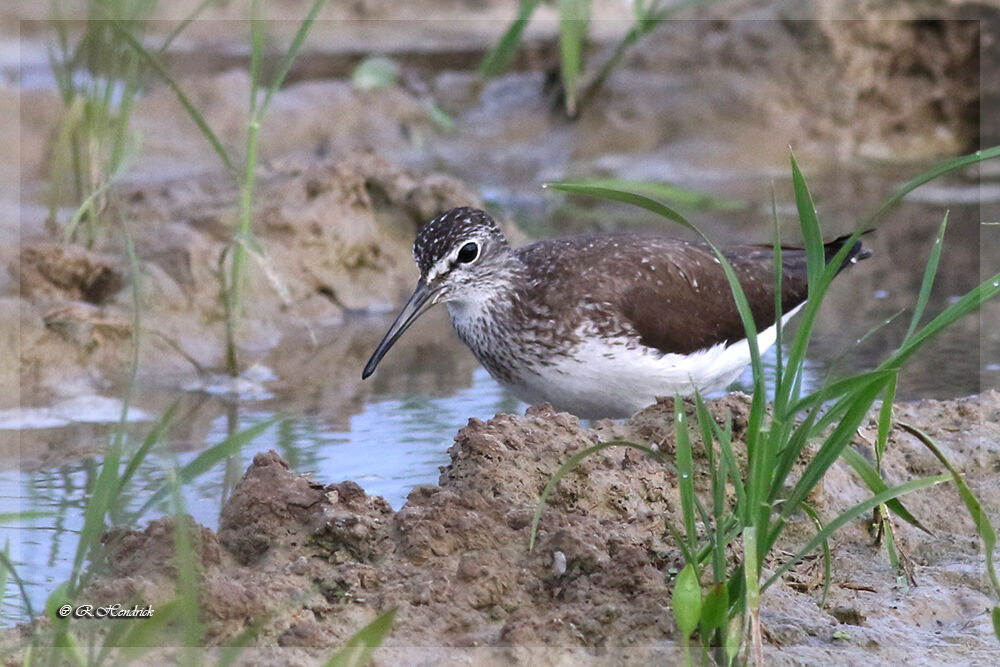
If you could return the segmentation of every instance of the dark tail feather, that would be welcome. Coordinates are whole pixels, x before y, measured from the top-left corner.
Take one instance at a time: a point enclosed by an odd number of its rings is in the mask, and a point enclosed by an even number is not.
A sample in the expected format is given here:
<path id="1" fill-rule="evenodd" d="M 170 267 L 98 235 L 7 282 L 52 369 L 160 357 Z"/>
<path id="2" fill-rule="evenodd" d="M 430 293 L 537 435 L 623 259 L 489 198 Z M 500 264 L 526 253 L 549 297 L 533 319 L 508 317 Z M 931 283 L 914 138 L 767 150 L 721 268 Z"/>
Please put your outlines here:
<path id="1" fill-rule="evenodd" d="M 858 262 L 871 256 L 871 251 L 863 247 L 861 240 L 857 239 L 854 243 L 842 263 L 838 270 L 838 274 L 850 266 Z M 850 235 L 845 235 L 837 238 L 824 244 L 825 252 L 825 259 L 828 264 L 850 238 Z M 870 233 L 875 230 L 866 230 L 863 234 Z"/>

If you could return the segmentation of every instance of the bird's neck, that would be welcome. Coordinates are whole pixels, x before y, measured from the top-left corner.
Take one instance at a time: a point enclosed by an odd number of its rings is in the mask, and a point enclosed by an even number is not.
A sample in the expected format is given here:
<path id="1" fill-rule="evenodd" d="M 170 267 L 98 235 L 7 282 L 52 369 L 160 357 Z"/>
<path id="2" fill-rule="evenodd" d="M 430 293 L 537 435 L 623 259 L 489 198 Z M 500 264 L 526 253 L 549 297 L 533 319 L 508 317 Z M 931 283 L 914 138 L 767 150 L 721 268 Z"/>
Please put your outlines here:
<path id="1" fill-rule="evenodd" d="M 512 262 L 482 278 L 473 289 L 464 290 L 462 298 L 447 302 L 447 307 L 456 330 L 464 342 L 475 352 L 489 345 L 495 345 L 498 339 L 502 339 L 518 304 L 522 301 L 522 268 L 519 262 Z"/>

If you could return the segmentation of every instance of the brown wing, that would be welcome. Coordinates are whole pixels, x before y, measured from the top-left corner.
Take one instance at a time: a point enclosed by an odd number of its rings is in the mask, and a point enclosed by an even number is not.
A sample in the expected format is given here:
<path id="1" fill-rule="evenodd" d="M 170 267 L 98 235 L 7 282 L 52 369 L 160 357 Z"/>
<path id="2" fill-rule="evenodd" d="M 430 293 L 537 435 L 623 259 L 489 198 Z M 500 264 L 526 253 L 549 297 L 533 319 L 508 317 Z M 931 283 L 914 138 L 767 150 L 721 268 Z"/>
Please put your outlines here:
<path id="1" fill-rule="evenodd" d="M 536 277 L 535 299 L 546 302 L 553 317 L 563 308 L 585 306 L 601 331 L 610 334 L 633 333 L 643 344 L 667 353 L 690 353 L 723 342 L 733 343 L 746 337 L 728 281 L 713 252 L 707 246 L 674 239 L 642 235 L 615 235 L 603 237 L 586 237 L 536 244 L 520 252 L 533 256 L 530 266 L 545 267 Z M 737 274 L 749 302 L 758 332 L 774 324 L 774 295 L 773 250 L 764 246 L 740 246 L 724 251 Z M 802 302 L 806 295 L 806 272 L 803 251 L 790 248 L 783 253 L 782 306 L 784 313 Z M 563 252 L 552 252 L 561 245 Z"/>
<path id="2" fill-rule="evenodd" d="M 630 321 L 644 344 L 664 352 L 689 353 L 724 342 L 732 343 L 747 337 L 728 281 L 722 268 L 709 248 L 690 244 L 684 250 L 685 263 L 668 272 L 670 290 L 653 290 L 645 284 L 625 292 L 622 302 L 622 312 Z M 727 250 L 725 254 L 732 265 L 750 305 L 757 331 L 762 331 L 775 323 L 775 312 L 773 255 L 771 248 L 741 247 Z M 805 267 L 801 252 L 792 251 L 785 257 L 782 281 L 782 311 L 786 312 L 803 301 L 806 295 Z M 670 294 L 669 303 L 663 304 L 666 292 Z"/>

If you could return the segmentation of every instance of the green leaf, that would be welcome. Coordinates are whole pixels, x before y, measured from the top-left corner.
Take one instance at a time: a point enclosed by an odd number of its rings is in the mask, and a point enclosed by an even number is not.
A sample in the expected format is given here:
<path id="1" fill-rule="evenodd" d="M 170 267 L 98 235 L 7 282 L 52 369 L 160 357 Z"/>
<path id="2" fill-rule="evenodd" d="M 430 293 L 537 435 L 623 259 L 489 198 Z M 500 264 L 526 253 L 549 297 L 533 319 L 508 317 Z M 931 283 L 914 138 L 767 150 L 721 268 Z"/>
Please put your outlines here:
<path id="1" fill-rule="evenodd" d="M 745 201 L 715 196 L 671 184 L 631 180 L 616 178 L 590 178 L 560 182 L 564 184 L 632 192 L 649 197 L 673 202 L 677 205 L 697 209 L 724 211 L 745 210 L 750 205 Z"/>
<path id="2" fill-rule="evenodd" d="M 950 171 L 963 168 L 983 161 L 1000 157 L 1000 145 L 964 156 L 942 162 L 896 188 L 892 195 L 884 201 L 876 211 L 857 226 L 861 229 L 868 229 L 889 210 L 898 203 L 908 194 L 920 186 L 929 182 Z"/>
<path id="3" fill-rule="evenodd" d="M 209 142 L 229 172 L 236 174 L 236 169 L 231 161 L 227 152 L 200 112 L 195 108 L 179 85 L 170 75 L 157 56 L 150 52 L 130 34 L 128 30 L 118 21 L 112 21 L 111 25 L 128 46 L 135 50 L 146 62 L 168 85 L 174 92 L 178 100 Z"/>
<path id="4" fill-rule="evenodd" d="M 841 527 L 866 512 L 870 511 L 876 506 L 905 494 L 932 486 L 949 480 L 949 476 L 944 474 L 935 476 L 919 478 L 891 488 L 860 503 L 839 515 L 814 536 L 812 540 L 778 568 L 760 589 L 764 590 L 776 581 L 793 566 Z"/>
<path id="5" fill-rule="evenodd" d="M 141 445 L 130 458 L 123 473 L 118 481 L 116 496 L 120 496 L 125 490 L 129 482 L 147 456 L 152 447 L 165 436 L 181 403 L 181 399 L 176 399 L 153 426 Z"/>
<path id="6" fill-rule="evenodd" d="M 820 275 L 826 265 L 822 236 L 813 200 L 793 153 L 790 157 L 793 177 L 793 184 L 798 212 L 806 246 L 807 260 L 808 282 L 810 287 L 818 284 Z M 811 292 L 810 299 L 814 296 Z"/>
<path id="7" fill-rule="evenodd" d="M 343 648 L 335 654 L 325 663 L 325 667 L 364 667 L 371 659 L 374 652 L 382 643 L 390 631 L 396 614 L 396 609 L 391 609 L 378 617 L 351 637 Z"/>
<path id="8" fill-rule="evenodd" d="M 674 398 L 676 451 L 675 452 L 678 481 L 686 539 L 690 552 L 695 552 L 697 548 L 697 531 L 695 521 L 695 495 L 693 483 L 693 455 L 683 402 L 679 395 Z"/>
<path id="9" fill-rule="evenodd" d="M 859 453 L 850 447 L 845 447 L 841 455 L 851 466 L 873 493 L 877 494 L 886 491 L 888 487 L 879 475 L 876 469 Z M 932 534 L 924 525 L 909 512 L 897 498 L 887 501 L 886 505 L 898 516 L 908 523 L 928 534 Z"/>
<path id="10" fill-rule="evenodd" d="M 177 472 L 177 484 L 182 485 L 189 483 L 193 480 L 213 467 L 219 462 L 241 451 L 244 447 L 283 418 L 279 416 L 264 421 L 228 437 L 219 443 L 204 451 Z M 141 514 L 164 498 L 170 491 L 170 484 L 164 484 L 150 497 L 139 512 Z"/>
<path id="11" fill-rule="evenodd" d="M 496 46 L 487 53 L 479 66 L 479 71 L 488 77 L 496 76 L 505 72 L 508 68 L 516 53 L 523 32 L 530 18 L 540 3 L 540 0 L 521 0 L 517 16 L 511 25 L 498 42 Z"/>
<path id="12" fill-rule="evenodd" d="M 2 603 L 6 593 L 6 588 L 8 576 L 12 578 L 17 586 L 24 604 L 24 609 L 29 617 L 34 616 L 34 610 L 23 580 L 19 575 L 13 563 L 10 559 L 9 538 L 4 549 L 0 554 L 0 572 L 2 572 L 2 576 L 0 576 L 0 610 L 2 610 Z"/>
<path id="13" fill-rule="evenodd" d="M 264 101 L 257 109 L 256 117 L 259 119 L 267 110 L 276 91 L 281 88 L 287 75 L 296 59 L 308 33 L 316 19 L 319 12 L 327 0 L 314 0 L 307 15 L 300 24 L 291 44 L 283 56 L 278 68 L 277 73 L 268 88 Z"/>
<path id="14" fill-rule="evenodd" d="M 367 58 L 360 63 L 353 72 L 351 80 L 353 87 L 359 90 L 369 90 L 395 85 L 399 74 L 399 65 L 394 61 L 388 58 L 378 56 Z"/>
<path id="15" fill-rule="evenodd" d="M 703 637 L 707 637 L 715 630 L 726 626 L 728 619 L 728 610 L 729 604 L 728 589 L 726 585 L 720 582 L 715 585 L 705 597 L 702 608 L 700 622 L 701 626 L 700 630 Z"/>
<path id="16" fill-rule="evenodd" d="M 985 511 L 963 477 L 951 463 L 929 435 L 913 425 L 897 422 L 900 428 L 913 435 L 933 453 L 949 472 L 957 487 L 959 494 L 971 517 L 983 542 L 984 547 L 987 572 L 996 595 L 1000 597 L 1000 583 L 995 566 L 994 553 L 997 543 L 996 533 Z"/>
<path id="17" fill-rule="evenodd" d="M 988 279 L 971 291 L 952 304 L 918 332 L 909 337 L 889 358 L 881 364 L 877 370 L 897 369 L 921 347 L 964 316 L 977 309 L 983 303 L 1000 293 L 1000 273 Z"/>
<path id="18" fill-rule="evenodd" d="M 943 241 L 948 221 L 949 215 L 947 211 L 944 216 L 929 257 L 925 270 L 912 319 L 904 340 L 910 337 L 915 331 L 923 314 L 929 299 L 934 280 L 938 267 L 943 245 Z"/>
<path id="19" fill-rule="evenodd" d="M 677 577 L 672 595 L 672 606 L 678 628 L 685 638 L 690 637 L 698 626 L 702 608 L 702 599 L 700 586 L 697 573 L 693 564 L 688 563 L 681 571 Z"/>
<path id="20" fill-rule="evenodd" d="M 560 24 L 560 61 L 562 81 L 565 94 L 566 114 L 572 118 L 578 114 L 579 83 L 583 68 L 583 46 L 589 21 L 590 0 L 559 0 Z"/>

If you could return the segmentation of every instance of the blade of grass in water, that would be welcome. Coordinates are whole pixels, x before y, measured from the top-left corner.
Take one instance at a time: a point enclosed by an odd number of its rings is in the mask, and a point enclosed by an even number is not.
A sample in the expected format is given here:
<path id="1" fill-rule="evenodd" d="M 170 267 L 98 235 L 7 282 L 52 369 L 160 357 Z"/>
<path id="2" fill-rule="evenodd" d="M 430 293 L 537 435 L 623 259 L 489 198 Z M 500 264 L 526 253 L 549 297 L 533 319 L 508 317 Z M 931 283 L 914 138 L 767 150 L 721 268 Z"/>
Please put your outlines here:
<path id="1" fill-rule="evenodd" d="M 2 602 L 6 594 L 6 581 L 8 577 L 12 578 L 17 586 L 24 605 L 24 610 L 29 618 L 34 618 L 34 610 L 23 580 L 19 575 L 14 565 L 10 560 L 9 555 L 9 539 L 4 550 L 0 552 L 0 568 L 3 574 L 3 581 L 0 587 L 0 608 L 2 608 Z"/>
<path id="2" fill-rule="evenodd" d="M 942 162 L 901 185 L 882 203 L 880 207 L 860 224 L 858 228 L 865 229 L 872 227 L 874 223 L 912 191 L 948 172 L 976 164 L 983 161 L 1000 157 L 1000 146 L 996 146 Z"/>
<path id="3" fill-rule="evenodd" d="M 118 482 L 116 495 L 121 495 L 136 472 L 154 445 L 162 440 L 171 426 L 182 399 L 176 399 L 168 408 L 166 412 L 158 419 L 141 445 L 131 456 L 127 465 Z"/>
<path id="4" fill-rule="evenodd" d="M 248 444 L 269 428 L 276 424 L 283 417 L 274 417 L 232 435 L 204 451 L 177 472 L 178 483 L 182 485 L 189 483 L 212 468 L 221 461 L 239 452 Z M 169 485 L 164 484 L 154 493 L 150 497 L 139 512 L 140 515 L 163 499 L 170 491 Z"/>
<path id="5" fill-rule="evenodd" d="M 575 186 L 592 187 L 631 192 L 653 198 L 669 201 L 677 205 L 697 209 L 724 211 L 744 210 L 750 206 L 744 201 L 715 196 L 689 189 L 666 183 L 658 183 L 615 178 L 594 178 L 559 182 L 562 184 L 571 184 Z"/>

